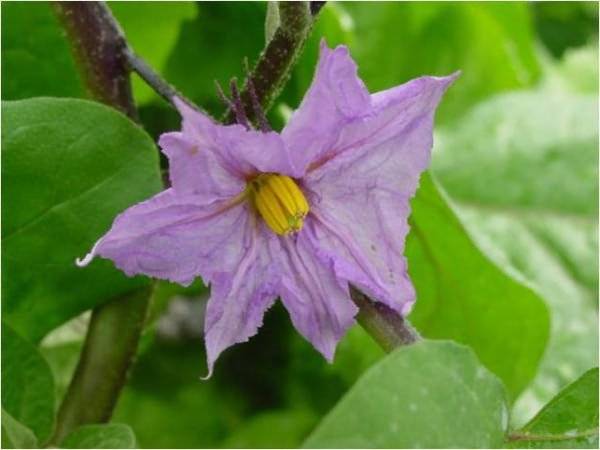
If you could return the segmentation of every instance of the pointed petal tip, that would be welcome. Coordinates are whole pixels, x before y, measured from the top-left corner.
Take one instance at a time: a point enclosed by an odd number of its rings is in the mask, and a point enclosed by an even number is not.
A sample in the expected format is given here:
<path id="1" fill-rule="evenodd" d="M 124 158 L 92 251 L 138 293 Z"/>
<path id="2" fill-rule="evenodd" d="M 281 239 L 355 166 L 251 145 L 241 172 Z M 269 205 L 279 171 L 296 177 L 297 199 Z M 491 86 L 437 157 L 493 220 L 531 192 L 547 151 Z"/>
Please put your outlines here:
<path id="1" fill-rule="evenodd" d="M 83 259 L 79 258 L 77 258 L 75 259 L 75 263 L 79 268 L 84 267 L 88 265 L 94 257 L 95 256 L 90 253 L 88 253 Z"/>
<path id="2" fill-rule="evenodd" d="M 90 252 L 85 255 L 85 257 L 81 258 L 76 258 L 75 260 L 75 264 L 79 267 L 84 267 L 88 265 L 95 257 L 97 248 L 101 241 L 102 240 L 98 240 L 94 245 Z"/>
<path id="3" fill-rule="evenodd" d="M 448 85 L 452 83 L 458 78 L 462 75 L 462 70 L 459 69 L 445 77 L 444 77 L 447 81 Z"/>
<path id="4" fill-rule="evenodd" d="M 329 48 L 325 37 L 322 37 L 320 41 L 320 42 L 319 46 L 321 51 L 322 51 Z"/>
<path id="5" fill-rule="evenodd" d="M 202 376 L 198 378 L 202 381 L 206 381 L 208 380 L 212 377 L 213 371 L 212 365 L 210 368 L 209 366 L 209 370 L 207 375 L 202 377 Z"/>

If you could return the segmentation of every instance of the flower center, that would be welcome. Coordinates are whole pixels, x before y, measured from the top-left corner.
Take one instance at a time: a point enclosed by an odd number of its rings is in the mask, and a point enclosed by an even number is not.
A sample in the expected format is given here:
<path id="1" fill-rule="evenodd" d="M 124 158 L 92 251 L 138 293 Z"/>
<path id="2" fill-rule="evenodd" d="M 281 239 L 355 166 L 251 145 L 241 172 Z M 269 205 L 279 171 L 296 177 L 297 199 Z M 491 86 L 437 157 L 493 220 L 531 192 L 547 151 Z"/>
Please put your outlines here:
<path id="1" fill-rule="evenodd" d="M 304 218 L 309 210 L 309 206 L 303 193 L 293 179 L 287 176 L 273 173 L 267 173 L 260 175 L 248 182 L 247 191 L 257 211 L 271 230 L 280 235 L 284 235 L 301 230 Z"/>

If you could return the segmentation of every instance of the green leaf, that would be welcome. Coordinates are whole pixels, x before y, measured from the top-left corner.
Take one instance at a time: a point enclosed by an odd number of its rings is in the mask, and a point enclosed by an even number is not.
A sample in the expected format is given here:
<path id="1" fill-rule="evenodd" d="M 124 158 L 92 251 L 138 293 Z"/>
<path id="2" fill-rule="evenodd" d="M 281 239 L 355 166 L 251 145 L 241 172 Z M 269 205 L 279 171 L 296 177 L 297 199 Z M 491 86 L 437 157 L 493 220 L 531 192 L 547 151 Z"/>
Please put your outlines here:
<path id="1" fill-rule="evenodd" d="M 125 32 L 128 42 L 139 56 L 149 63 L 157 72 L 162 73 L 169 55 L 175 45 L 182 23 L 195 17 L 197 10 L 193 2 L 179 1 L 177 2 L 112 2 L 108 5 Z M 133 80 L 134 95 L 138 103 L 144 103 L 157 97 L 156 93 L 136 76 Z"/>
<path id="2" fill-rule="evenodd" d="M 133 431 L 128 425 L 112 423 L 110 424 L 99 424 L 82 426 L 76 429 L 67 436 L 61 444 L 61 448 L 72 449 L 131 449 L 136 448 L 136 440 Z"/>
<path id="3" fill-rule="evenodd" d="M 449 338 L 468 345 L 473 348 L 484 365 L 501 378 L 506 385 L 511 399 L 515 398 L 533 378 L 545 348 L 549 331 L 549 318 L 545 305 L 538 295 L 503 272 L 483 255 L 471 239 L 432 181 L 426 173 L 421 179 L 421 184 L 412 202 L 411 231 L 407 240 L 406 252 L 409 264 L 409 272 L 417 291 L 417 301 L 410 319 L 424 336 L 431 338 Z"/>
<path id="4" fill-rule="evenodd" d="M 13 2 L 2 7 L 2 99 L 9 100 L 38 96 L 80 97 L 85 94 L 70 51 L 68 42 L 52 12 L 49 2 Z"/>
<path id="5" fill-rule="evenodd" d="M 599 372 L 597 368 L 590 370 L 564 389 L 545 406 L 535 417 L 520 430 L 512 434 L 508 444 L 514 448 L 598 448 L 599 391 L 598 382 Z"/>
<path id="6" fill-rule="evenodd" d="M 558 391 L 559 387 L 573 380 L 577 374 L 597 365 L 598 345 L 598 322 L 596 308 L 598 293 L 598 104 L 596 96 L 541 90 L 504 95 L 481 104 L 466 116 L 459 126 L 443 130 L 436 139 L 432 169 L 454 200 L 461 218 L 480 246 L 498 265 L 529 284 L 542 294 L 552 312 L 553 325 L 550 344 L 532 391 L 524 397 L 515 414 L 517 420 L 530 416 L 527 410 L 537 410 Z M 516 332 L 520 340 L 526 331 L 522 329 Z"/>
<path id="7" fill-rule="evenodd" d="M 99 260 L 84 269 L 75 267 L 74 259 L 86 254 L 97 240 L 108 230 L 115 216 L 131 205 L 149 197 L 161 188 L 157 150 L 147 134 L 119 112 L 94 102 L 71 99 L 40 98 L 2 103 L 2 200 L 5 206 L 2 210 L 2 304 L 4 317 L 13 327 L 32 340 L 38 340 L 49 331 L 85 310 L 98 305 L 118 295 L 146 284 L 147 278 L 127 278 L 107 260 Z"/>
<path id="8" fill-rule="evenodd" d="M 2 432 L 2 441 L 1 445 L 3 449 L 30 448 L 37 448 L 37 440 L 32 431 L 16 420 L 2 408 L 1 412 Z"/>
<path id="9" fill-rule="evenodd" d="M 452 342 L 424 341 L 410 346 L 398 349 L 386 357 L 367 372 L 325 418 L 303 446 L 310 448 L 487 448 L 498 447 L 502 442 L 508 418 L 503 387 L 499 380 L 480 365 L 472 351 Z"/>
<path id="10" fill-rule="evenodd" d="M 1 399 L 2 408 L 16 420 L 32 431 L 42 444 L 49 436 L 53 428 L 55 403 L 53 379 L 49 366 L 35 347 L 20 336 L 9 326 L 3 320 L 1 334 L 2 351 L 1 356 L 1 378 L 2 382 Z M 9 434 L 11 440 L 17 437 L 21 439 L 28 439 L 25 432 L 17 427 L 13 427 L 15 437 Z"/>

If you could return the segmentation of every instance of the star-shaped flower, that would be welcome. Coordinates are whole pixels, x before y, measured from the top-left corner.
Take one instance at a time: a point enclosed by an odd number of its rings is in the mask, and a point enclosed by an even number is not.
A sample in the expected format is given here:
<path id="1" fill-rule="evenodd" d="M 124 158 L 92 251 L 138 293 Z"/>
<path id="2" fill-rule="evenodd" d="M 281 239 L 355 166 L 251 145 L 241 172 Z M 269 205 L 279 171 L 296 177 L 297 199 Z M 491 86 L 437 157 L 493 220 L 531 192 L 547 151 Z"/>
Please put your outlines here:
<path id="1" fill-rule="evenodd" d="M 409 199 L 414 195 L 421 172 L 429 165 L 434 114 L 442 95 L 455 77 L 423 77 L 371 96 L 357 75 L 357 68 L 343 45 L 332 50 L 322 43 L 317 73 L 305 98 L 281 133 L 250 131 L 240 125 L 222 126 L 178 100 L 177 105 L 183 119 L 182 131 L 163 134 L 158 142 L 169 160 L 172 187 L 120 214 L 107 234 L 100 239 L 79 265 L 87 265 L 96 255 L 110 259 L 128 275 L 143 274 L 188 285 L 198 276 L 211 285 L 211 296 L 207 306 L 205 332 L 209 374 L 220 352 L 236 343 L 243 342 L 256 333 L 266 310 L 280 297 L 298 331 L 331 362 L 338 341 L 353 323 L 357 310 L 349 295 L 349 284 L 405 316 L 416 298 L 403 253 L 408 228 Z"/>

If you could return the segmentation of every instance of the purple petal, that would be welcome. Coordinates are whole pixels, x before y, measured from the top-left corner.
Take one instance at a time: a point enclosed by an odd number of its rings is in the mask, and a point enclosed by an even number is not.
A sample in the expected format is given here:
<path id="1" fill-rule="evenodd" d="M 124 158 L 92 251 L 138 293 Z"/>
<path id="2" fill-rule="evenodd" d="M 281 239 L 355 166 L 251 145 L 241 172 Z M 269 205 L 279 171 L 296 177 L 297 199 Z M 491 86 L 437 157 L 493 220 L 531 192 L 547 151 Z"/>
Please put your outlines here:
<path id="1" fill-rule="evenodd" d="M 90 253 L 82 261 L 78 261 L 78 265 L 87 265 L 96 255 L 110 259 L 129 276 L 144 274 L 152 277 L 170 280 L 188 286 L 196 276 L 201 275 L 208 283 L 216 271 L 235 271 L 237 262 L 245 246 L 245 230 L 253 219 L 245 202 L 239 204 L 223 203 L 204 206 L 197 195 L 177 195 L 173 189 L 169 189 L 148 200 L 133 206 L 118 216 L 109 232 L 98 241 Z"/>
<path id="2" fill-rule="evenodd" d="M 337 344 L 348 328 L 354 324 L 354 317 L 358 310 L 350 298 L 347 284 L 336 279 L 331 261 L 321 260 L 316 255 L 319 250 L 313 246 L 314 242 L 309 237 L 310 230 L 305 223 L 303 231 L 297 235 L 297 238 L 289 237 L 281 239 L 285 259 L 282 263 L 283 276 L 280 294 L 282 301 L 289 312 L 293 323 L 297 330 L 318 350 L 330 361 L 332 361 Z"/>
<path id="3" fill-rule="evenodd" d="M 391 139 L 402 140 L 403 134 L 410 133 L 413 127 L 425 125 L 429 125 L 429 140 L 432 140 L 433 117 L 442 96 L 455 79 L 459 76 L 458 72 L 446 77 L 438 77 L 426 76 L 415 79 L 396 87 L 376 93 L 371 96 L 372 102 L 372 108 L 368 115 L 360 119 L 348 123 L 342 130 L 336 143 L 326 153 L 324 159 L 320 162 L 324 163 L 339 154 L 357 149 L 362 152 L 366 152 L 370 149 Z M 424 168 L 428 164 L 431 146 L 431 142 L 425 151 L 414 150 L 415 155 L 425 158 L 421 164 Z"/>
<path id="4" fill-rule="evenodd" d="M 209 372 L 205 379 L 211 376 L 214 364 L 221 352 L 234 344 L 244 342 L 254 335 L 262 324 L 264 313 L 274 302 L 278 294 L 279 267 L 271 253 L 278 253 L 276 237 L 265 234 L 261 227 L 247 227 L 244 232 L 244 249 L 235 262 L 236 270 L 232 272 L 223 272 L 215 274 L 211 288 L 211 297 L 208 303 L 205 324 L 205 341 Z"/>
<path id="5" fill-rule="evenodd" d="M 169 172 L 172 188 L 181 194 L 195 194 L 206 204 L 234 197 L 245 189 L 245 185 L 243 179 L 225 168 L 212 148 L 207 143 L 197 136 L 195 140 L 191 136 L 181 132 L 171 132 L 161 135 L 159 144 L 169 159 Z"/>
<path id="6" fill-rule="evenodd" d="M 169 159 L 169 170 L 172 187 L 179 193 L 197 195 L 205 204 L 233 197 L 242 191 L 248 178 L 260 172 L 275 172 L 296 176 L 300 175 L 293 165 L 281 138 L 277 133 L 263 133 L 253 130 L 247 130 L 241 125 L 222 126 L 215 123 L 206 115 L 193 109 L 180 99 L 175 98 L 175 103 L 182 117 L 182 131 L 166 133 L 160 137 L 159 144 Z"/>
<path id="7" fill-rule="evenodd" d="M 182 130 L 178 132 L 169 132 L 160 136 L 159 144 L 169 161 L 169 171 L 171 186 L 179 193 L 197 195 L 205 204 L 233 197 L 243 190 L 245 186 L 244 180 L 219 157 L 219 142 L 218 135 L 220 126 L 213 122 L 211 118 L 193 109 L 180 99 L 175 97 L 174 102 L 182 117 Z"/>
<path id="8" fill-rule="evenodd" d="M 283 138 L 296 160 L 296 164 L 299 168 L 303 169 L 331 147 L 336 142 L 341 126 L 350 121 L 367 113 L 370 108 L 370 99 L 369 94 L 362 81 L 358 78 L 356 65 L 349 55 L 347 47 L 339 46 L 332 50 L 322 40 L 318 66 L 311 86 L 298 109 L 293 114 L 282 133 Z"/>
<path id="9" fill-rule="evenodd" d="M 404 250 L 405 238 L 408 232 L 409 201 L 416 191 L 420 174 L 427 167 L 430 157 L 434 113 L 441 96 L 453 78 L 439 78 L 425 77 L 373 96 L 374 112 L 367 118 L 350 124 L 343 130 L 339 140 L 342 144 L 329 160 L 306 176 L 303 181 L 310 198 L 312 215 L 314 219 L 313 232 L 322 256 L 333 259 L 336 276 L 355 285 L 373 298 L 383 302 L 402 314 L 408 314 L 416 295 L 408 276 Z"/>
<path id="10" fill-rule="evenodd" d="M 220 154 L 231 166 L 235 166 L 240 174 L 246 177 L 262 173 L 278 173 L 296 177 L 303 173 L 295 166 L 288 149 L 279 134 L 274 132 L 265 133 L 252 130 L 246 130 L 242 125 L 231 125 L 219 128 Z"/>

